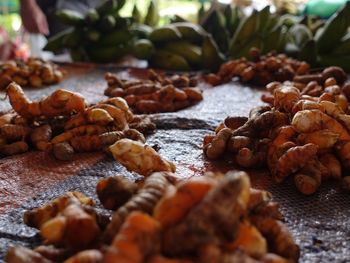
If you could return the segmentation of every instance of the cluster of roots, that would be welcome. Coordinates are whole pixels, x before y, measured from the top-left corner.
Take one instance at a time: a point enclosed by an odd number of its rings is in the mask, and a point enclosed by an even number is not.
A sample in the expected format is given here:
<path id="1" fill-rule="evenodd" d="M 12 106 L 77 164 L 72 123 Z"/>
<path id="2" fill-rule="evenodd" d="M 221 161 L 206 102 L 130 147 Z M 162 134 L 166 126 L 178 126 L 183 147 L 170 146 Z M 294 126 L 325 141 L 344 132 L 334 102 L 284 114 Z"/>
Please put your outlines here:
<path id="1" fill-rule="evenodd" d="M 110 97 L 123 97 L 134 112 L 143 113 L 174 112 L 184 108 L 188 107 L 197 103 L 203 99 L 201 90 L 195 86 L 198 84 L 196 78 L 191 78 L 185 75 L 174 75 L 170 77 L 165 77 L 152 70 L 148 70 L 148 79 L 131 80 L 121 79 L 116 75 L 111 73 L 106 73 L 105 76 L 108 86 L 104 94 Z"/>
<path id="2" fill-rule="evenodd" d="M 5 259 L 7 263 L 30 262 L 51 262 L 84 263 L 88 262 L 171 263 L 255 262 L 278 263 L 297 262 L 299 257 L 299 249 L 287 227 L 283 223 L 278 204 L 271 201 L 271 194 L 265 191 L 252 189 L 248 175 L 243 172 L 228 172 L 227 174 L 213 173 L 183 181 L 175 180 L 172 172 L 157 172 L 151 174 L 142 181 L 136 183 L 125 179 L 121 176 L 103 178 L 97 183 L 96 191 L 101 203 L 106 210 L 96 209 L 94 200 L 78 192 L 69 192 L 45 205 L 25 212 L 24 221 L 27 225 L 37 228 L 43 240 L 43 244 L 33 249 L 17 246 L 10 248 Z"/>
<path id="3" fill-rule="evenodd" d="M 221 158 L 225 154 L 232 155 L 235 162 L 239 165 L 246 168 L 255 168 L 263 166 L 267 166 L 273 178 L 278 183 L 282 183 L 288 176 L 293 176 L 296 187 L 302 194 L 312 194 L 318 189 L 322 182 L 331 179 L 341 181 L 345 187 L 349 188 L 350 176 L 343 177 L 345 171 L 350 169 L 350 136 L 349 85 L 343 84 L 347 76 L 341 68 L 331 67 L 324 70 L 321 74 L 307 75 L 308 81 L 303 78 L 284 82 L 272 82 L 266 86 L 271 95 L 265 95 L 261 98 L 270 105 L 256 108 L 250 112 L 249 118 L 243 117 L 228 117 L 217 128 L 214 134 L 207 135 L 204 139 L 204 151 L 207 157 L 211 159 Z"/>
<path id="4" fill-rule="evenodd" d="M 51 62 L 45 61 L 39 58 L 30 58 L 26 62 L 18 60 L 13 60 L 0 63 L 0 90 L 6 88 L 11 82 L 15 82 L 22 86 L 35 88 L 39 88 L 45 85 L 49 85 L 53 84 L 58 83 L 62 80 L 63 76 L 63 72 L 56 65 Z"/>

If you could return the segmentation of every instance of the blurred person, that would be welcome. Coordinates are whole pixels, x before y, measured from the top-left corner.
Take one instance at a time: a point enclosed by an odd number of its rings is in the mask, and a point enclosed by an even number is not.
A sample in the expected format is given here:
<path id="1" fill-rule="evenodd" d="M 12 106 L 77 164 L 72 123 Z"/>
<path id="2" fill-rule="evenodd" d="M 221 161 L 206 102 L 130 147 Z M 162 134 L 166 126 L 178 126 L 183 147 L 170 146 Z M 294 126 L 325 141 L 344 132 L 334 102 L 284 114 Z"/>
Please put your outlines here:
<path id="1" fill-rule="evenodd" d="M 20 13 L 22 20 L 23 25 L 26 30 L 30 33 L 35 34 L 42 34 L 47 36 L 51 36 L 65 29 L 67 27 L 58 22 L 55 16 L 56 10 L 65 9 L 69 9 L 77 11 L 84 14 L 91 8 L 96 7 L 101 0 L 35 0 L 20 0 Z"/>

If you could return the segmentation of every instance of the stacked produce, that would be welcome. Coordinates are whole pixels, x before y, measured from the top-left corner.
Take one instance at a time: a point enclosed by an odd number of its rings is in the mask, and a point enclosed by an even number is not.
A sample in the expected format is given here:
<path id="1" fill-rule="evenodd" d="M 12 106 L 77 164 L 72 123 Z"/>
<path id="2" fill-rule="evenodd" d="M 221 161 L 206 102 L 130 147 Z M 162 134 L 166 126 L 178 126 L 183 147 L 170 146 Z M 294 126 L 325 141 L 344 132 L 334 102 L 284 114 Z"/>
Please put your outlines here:
<path id="1" fill-rule="evenodd" d="M 348 1 L 342 9 L 341 9 L 325 22 L 317 18 L 309 16 L 299 17 L 288 15 L 282 15 L 270 12 L 270 7 L 268 6 L 259 11 L 253 10 L 252 14 L 245 17 L 239 8 L 228 5 L 218 8 L 210 9 L 208 13 L 200 16 L 201 24 L 213 37 L 222 52 L 229 57 L 234 58 L 246 57 L 248 59 L 252 58 L 249 52 L 251 48 L 256 48 L 260 50 L 262 54 L 266 54 L 272 51 L 285 53 L 300 60 L 304 60 L 314 67 L 323 66 L 339 66 L 343 68 L 347 71 L 350 71 L 349 62 L 349 50 L 350 37 L 349 32 L 350 22 L 349 18 L 350 14 L 350 5 Z"/>
<path id="2" fill-rule="evenodd" d="M 32 250 L 18 245 L 9 249 L 5 260 L 10 263 L 27 261 L 44 262 L 114 262 L 181 263 L 202 262 L 297 262 L 299 257 L 299 249 L 285 225 L 281 222 L 282 218 L 278 204 L 271 201 L 271 194 L 265 191 L 250 188 L 249 176 L 242 172 L 229 172 L 225 175 L 221 174 L 210 174 L 180 182 L 174 182 L 173 174 L 169 172 L 157 172 L 148 176 L 141 185 L 119 177 L 104 178 L 97 185 L 97 194 L 105 208 L 114 210 L 112 218 L 96 209 L 94 200 L 78 192 L 69 192 L 41 207 L 25 212 L 24 220 L 27 225 L 38 228 L 45 243 Z"/>
<path id="3" fill-rule="evenodd" d="M 58 89 L 49 96 L 38 101 L 32 102 L 26 97 L 19 85 L 12 83 L 7 87 L 7 94 L 14 111 L 0 116 L 0 154 L 4 156 L 22 153 L 28 151 L 30 146 L 41 151 L 52 151 L 56 158 L 62 160 L 69 160 L 75 152 L 101 151 L 118 140 L 125 138 L 143 142 L 145 141 L 143 134 L 136 130 L 138 128 L 145 132 L 156 127 L 148 120 L 143 120 L 139 118 L 135 120 L 126 102 L 121 98 L 112 98 L 87 108 L 84 98 L 80 94 L 61 89 Z M 129 124 L 133 127 L 136 129 L 130 129 Z"/>
<path id="4" fill-rule="evenodd" d="M 68 49 L 73 61 L 113 62 L 122 57 L 133 52 L 135 41 L 140 37 L 146 37 L 151 29 L 149 26 L 136 24 L 132 17 L 121 17 L 119 11 L 123 6 L 126 1 L 120 0 L 107 0 L 95 9 L 91 9 L 84 15 L 78 12 L 71 10 L 59 10 L 56 15 L 60 22 L 71 27 L 65 31 L 61 32 L 49 39 L 47 44 L 43 50 L 51 51 L 55 53 L 62 51 L 64 49 Z M 147 15 L 145 19 L 145 23 L 152 24 L 157 21 L 158 14 L 152 1 Z M 147 48 L 152 44 L 146 43 Z"/>
<path id="5" fill-rule="evenodd" d="M 111 97 L 122 97 L 126 100 L 128 104 L 135 112 L 142 113 L 171 112 L 188 107 L 202 100 L 203 99 L 201 90 L 197 89 L 197 80 L 186 75 L 174 75 L 170 77 L 164 77 L 152 70 L 148 70 L 148 80 L 129 80 L 121 79 L 117 76 L 111 73 L 106 73 L 105 76 L 108 86 L 104 94 Z"/>
<path id="6" fill-rule="evenodd" d="M 250 52 L 253 61 L 248 60 L 244 57 L 239 59 L 231 60 L 221 65 L 219 71 L 215 74 L 209 74 L 207 77 L 207 81 L 214 86 L 231 81 L 234 77 L 238 77 L 241 82 L 262 86 L 274 81 L 281 81 L 292 80 L 295 76 L 307 74 L 309 72 L 310 66 L 308 63 L 291 58 L 283 54 L 279 54 L 269 53 L 266 55 L 261 56 L 259 49 L 252 48 Z"/>
<path id="7" fill-rule="evenodd" d="M 47 61 L 37 58 L 29 58 L 26 62 L 17 60 L 13 60 L 0 63 L 0 90 L 5 88 L 13 81 L 17 83 L 22 86 L 37 88 L 41 87 L 45 85 L 49 85 L 57 83 L 61 81 L 63 77 L 62 71 L 58 69 L 57 65 Z"/>
<path id="8" fill-rule="evenodd" d="M 330 179 L 342 180 L 343 171 L 350 168 L 349 158 L 350 136 L 350 116 L 348 111 L 349 85 L 341 86 L 346 79 L 346 73 L 340 68 L 332 67 L 327 69 L 321 74 L 310 75 L 305 77 L 296 77 L 293 82 L 274 82 L 267 85 L 267 89 L 274 95 L 264 100 L 269 102 L 271 106 L 259 107 L 251 110 L 249 117 L 227 117 L 224 122 L 217 127 L 216 134 L 205 136 L 204 141 L 204 153 L 210 159 L 220 159 L 226 153 L 234 159 L 238 165 L 248 168 L 252 167 L 267 166 L 274 180 L 280 183 L 292 175 L 297 189 L 304 194 L 312 194 L 318 189 L 322 181 Z M 349 186 L 349 176 L 343 178 L 344 185 Z"/>
<path id="9" fill-rule="evenodd" d="M 205 69 L 216 70 L 225 59 L 224 55 L 220 51 L 217 45 L 211 36 L 207 34 L 205 30 L 201 26 L 187 22 L 178 22 L 171 24 L 156 28 L 149 34 L 149 39 L 153 44 L 155 48 L 155 51 L 149 59 L 151 66 L 162 69 L 183 71 L 197 69 Z"/>

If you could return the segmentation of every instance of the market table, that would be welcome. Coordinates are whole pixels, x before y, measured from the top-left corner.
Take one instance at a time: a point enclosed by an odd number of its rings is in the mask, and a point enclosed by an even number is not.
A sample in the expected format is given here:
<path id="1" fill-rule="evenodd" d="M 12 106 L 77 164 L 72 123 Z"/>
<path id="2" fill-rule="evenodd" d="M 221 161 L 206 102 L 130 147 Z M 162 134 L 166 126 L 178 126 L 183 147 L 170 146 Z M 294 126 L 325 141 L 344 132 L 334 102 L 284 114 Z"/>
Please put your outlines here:
<path id="1" fill-rule="evenodd" d="M 9 246 L 15 244 L 34 246 L 39 240 L 37 230 L 24 225 L 22 221 L 23 211 L 41 205 L 63 193 L 70 190 L 78 190 L 96 199 L 95 188 L 97 182 L 100 178 L 119 174 L 136 179 L 136 174 L 130 173 L 113 159 L 102 153 L 94 153 L 76 154 L 72 161 L 57 161 L 49 154 L 41 152 L 31 152 L 26 154 L 0 159 L 0 260 L 2 260 Z M 229 115 L 247 116 L 251 108 L 263 104 L 260 100 L 261 90 L 234 82 L 212 88 L 201 82 L 200 87 L 204 92 L 204 99 L 198 104 L 175 113 L 166 113 L 150 115 L 152 119 L 157 125 L 157 132 L 147 137 L 147 144 L 158 146 L 160 154 L 176 164 L 178 176 L 184 178 L 201 175 L 206 171 L 225 171 L 238 168 L 231 164 L 224 164 L 220 162 L 210 162 L 202 155 L 202 144 L 203 136 L 212 131 L 219 122 Z M 350 195 L 337 188 L 333 183 L 322 184 L 321 189 L 313 196 L 304 196 L 297 191 L 290 180 L 278 186 L 272 182 L 266 170 L 249 170 L 252 186 L 270 191 L 273 195 L 274 200 L 280 203 L 287 224 L 301 248 L 301 262 L 350 262 L 350 209 L 349 211 Z M 66 65 L 67 77 L 62 83 L 40 89 L 25 89 L 25 93 L 33 100 L 48 94 L 59 87 L 79 92 L 85 96 L 90 104 L 106 98 L 103 94 L 106 84 L 102 76 L 107 70 L 126 77 L 130 75 L 126 69 L 118 69 L 105 67 L 99 68 L 92 65 Z M 7 101 L 0 101 L 0 112 L 6 112 L 10 107 Z M 5 97 L 4 92 L 0 92 L 0 97 Z"/>

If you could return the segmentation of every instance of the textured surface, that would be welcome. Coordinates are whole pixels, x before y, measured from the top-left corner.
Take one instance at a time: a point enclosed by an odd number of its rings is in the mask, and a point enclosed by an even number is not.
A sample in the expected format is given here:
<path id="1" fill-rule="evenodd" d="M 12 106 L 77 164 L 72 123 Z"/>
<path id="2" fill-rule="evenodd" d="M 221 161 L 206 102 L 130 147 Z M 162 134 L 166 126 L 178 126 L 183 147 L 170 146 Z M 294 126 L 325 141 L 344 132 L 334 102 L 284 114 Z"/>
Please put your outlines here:
<path id="1" fill-rule="evenodd" d="M 34 246 L 38 241 L 37 232 L 33 229 L 25 226 L 22 222 L 23 211 L 40 205 L 69 190 L 78 190 L 95 197 L 95 186 L 98 178 L 119 174 L 130 177 L 136 177 L 110 158 L 101 154 L 88 154 L 77 156 L 73 162 L 55 163 L 51 157 L 42 153 L 33 153 L 0 160 L 0 260 L 10 244 L 22 244 Z M 349 223 L 350 213 L 349 207 L 350 201 L 350 195 L 339 190 L 334 184 L 324 184 L 318 193 L 309 197 L 303 196 L 296 191 L 291 181 L 280 185 L 272 183 L 266 171 L 249 171 L 254 187 L 272 191 L 275 201 L 279 201 L 287 223 L 302 250 L 301 262 L 350 262 L 350 227 Z M 220 162 L 210 163 L 203 157 L 201 147 L 203 135 L 207 133 L 228 115 L 246 115 L 253 106 L 260 104 L 260 91 L 234 83 L 212 88 L 204 86 L 204 101 L 188 109 L 175 113 L 152 115 L 159 129 L 156 133 L 148 137 L 148 144 L 159 146 L 161 155 L 175 162 L 178 168 L 178 176 L 185 177 L 200 175 L 205 171 L 212 170 L 226 171 L 235 168 L 229 164 L 224 165 Z M 90 103 L 102 99 L 105 84 L 102 78 L 104 70 L 98 69 L 86 69 L 74 70 L 74 76 L 68 76 L 67 80 L 58 86 L 79 91 L 88 97 Z M 30 97 L 40 97 L 40 90 L 31 90 Z M 55 87 L 42 89 L 46 94 L 51 92 Z M 9 107 L 1 102 L 0 109 L 4 110 Z"/>

